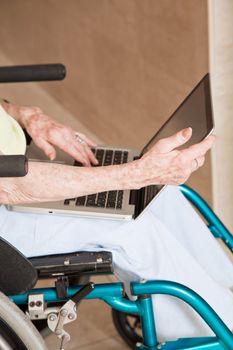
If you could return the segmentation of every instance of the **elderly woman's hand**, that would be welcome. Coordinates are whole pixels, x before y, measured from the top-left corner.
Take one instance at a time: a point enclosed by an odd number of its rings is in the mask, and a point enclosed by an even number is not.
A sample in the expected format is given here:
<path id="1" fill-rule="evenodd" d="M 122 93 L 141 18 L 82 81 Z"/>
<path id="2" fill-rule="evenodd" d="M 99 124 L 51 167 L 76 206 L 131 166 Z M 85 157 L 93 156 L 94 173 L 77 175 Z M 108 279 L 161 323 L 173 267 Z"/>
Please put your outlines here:
<path id="1" fill-rule="evenodd" d="M 90 148 L 97 146 L 93 141 L 87 138 L 84 134 L 76 132 L 71 128 L 63 125 L 54 120 L 42 112 L 44 111 L 37 107 L 25 107 L 9 104 L 7 107 L 8 113 L 14 116 L 27 131 L 32 138 L 35 144 L 44 151 L 45 154 L 52 160 L 54 160 L 56 156 L 55 146 L 67 153 L 85 166 L 89 166 L 92 164 L 96 165 L 99 164 Z"/>
<path id="2" fill-rule="evenodd" d="M 186 143 L 190 138 L 192 134 L 192 128 L 186 128 L 170 137 L 162 139 L 155 144 L 142 158 L 132 163 L 132 165 L 137 173 L 138 179 L 142 179 L 138 181 L 138 187 L 154 184 L 169 184 L 174 185 L 181 184 L 187 181 L 191 173 L 195 171 L 204 164 L 205 156 L 206 152 L 213 146 L 215 140 L 215 136 L 210 136 L 201 142 L 182 150 L 177 150 L 178 147 Z"/>

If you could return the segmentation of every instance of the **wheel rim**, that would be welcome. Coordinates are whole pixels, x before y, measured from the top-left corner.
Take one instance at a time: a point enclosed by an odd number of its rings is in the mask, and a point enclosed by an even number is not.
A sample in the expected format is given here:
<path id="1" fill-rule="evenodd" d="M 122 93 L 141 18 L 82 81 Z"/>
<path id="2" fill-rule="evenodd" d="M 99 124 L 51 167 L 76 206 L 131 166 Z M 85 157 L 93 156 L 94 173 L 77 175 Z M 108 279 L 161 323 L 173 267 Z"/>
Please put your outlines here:
<path id="1" fill-rule="evenodd" d="M 20 339 L 12 329 L 13 328 L 10 328 L 6 322 L 0 318 L 0 334 L 2 343 L 6 344 L 5 348 L 7 349 L 18 350 L 27 350 L 27 349 Z"/>

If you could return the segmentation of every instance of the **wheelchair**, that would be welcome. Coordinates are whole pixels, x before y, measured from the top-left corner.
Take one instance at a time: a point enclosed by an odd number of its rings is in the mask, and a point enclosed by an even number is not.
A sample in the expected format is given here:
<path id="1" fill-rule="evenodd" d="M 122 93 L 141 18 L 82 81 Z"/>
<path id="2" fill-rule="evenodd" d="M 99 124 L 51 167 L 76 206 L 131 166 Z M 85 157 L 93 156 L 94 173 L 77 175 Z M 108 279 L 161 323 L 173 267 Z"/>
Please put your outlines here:
<path id="1" fill-rule="evenodd" d="M 0 350 L 47 350 L 46 345 L 38 330 L 46 324 L 51 331 L 61 340 L 60 350 L 65 349 L 70 337 L 64 327 L 68 323 L 75 321 L 77 317 L 77 306 L 84 299 L 100 299 L 112 307 L 113 319 L 115 326 L 123 340 L 133 349 L 150 350 L 160 349 L 165 350 L 233 350 L 233 334 L 207 302 L 191 289 L 176 282 L 162 280 L 131 282 L 131 294 L 135 297 L 135 301 L 128 299 L 122 283 L 93 284 L 89 280 L 92 275 L 114 273 L 113 269 L 112 254 L 108 252 L 75 252 L 66 254 L 27 258 L 1 238 L 0 241 Z M 179 299 L 191 306 L 202 318 L 208 325 L 215 335 L 208 337 L 182 338 L 160 343 L 157 338 L 156 331 L 156 324 L 152 307 L 152 295 L 159 294 L 170 295 Z M 65 76 L 65 67 L 60 64 L 0 67 L 0 83 L 55 80 L 62 80 Z M 201 197 L 189 187 L 182 185 L 180 189 L 186 197 L 197 209 L 204 218 L 210 231 L 215 237 L 221 239 L 232 254 L 233 248 L 233 236 Z M 25 176 L 25 159 L 18 157 L 10 159 L 2 158 L 0 165 L 4 176 Z M 55 278 L 55 286 L 48 288 L 34 288 L 39 278 Z"/>
<path id="2" fill-rule="evenodd" d="M 32 324 L 33 321 L 38 327 L 38 322 L 46 322 L 50 330 L 61 339 L 60 349 L 64 349 L 71 336 L 64 329 L 65 325 L 76 320 L 77 316 L 77 307 L 82 299 L 98 299 L 103 301 L 113 308 L 113 318 L 116 328 L 123 339 L 131 348 L 153 350 L 157 349 L 170 350 L 181 349 L 186 350 L 211 349 L 233 349 L 233 334 L 204 299 L 192 290 L 176 282 L 162 280 L 131 282 L 131 293 L 138 298 L 134 301 L 129 300 L 125 293 L 123 283 L 94 284 L 90 282 L 79 285 L 80 279 L 84 281 L 97 274 L 108 274 L 113 272 L 112 256 L 110 252 L 78 252 L 66 254 L 38 257 L 26 258 L 14 248 L 2 239 L 0 243 L 1 248 L 0 267 L 1 271 L 0 282 L 1 293 L 0 298 L 0 349 L 37 350 L 45 350 L 46 346 L 40 334 Z M 215 335 L 208 337 L 185 338 L 159 343 L 156 334 L 156 324 L 153 313 L 151 296 L 158 294 L 170 295 L 182 300 L 193 308 L 209 326 Z M 186 185 L 181 185 L 180 189 L 183 193 L 199 211 L 206 221 L 210 231 L 215 237 L 221 239 L 230 251 L 233 252 L 233 237 L 227 229 L 202 198 L 194 191 Z M 33 288 L 39 278 L 55 278 L 55 286 L 50 288 Z M 26 314 L 21 311 L 19 307 L 24 309 Z M 17 276 L 14 275 L 17 265 Z"/>

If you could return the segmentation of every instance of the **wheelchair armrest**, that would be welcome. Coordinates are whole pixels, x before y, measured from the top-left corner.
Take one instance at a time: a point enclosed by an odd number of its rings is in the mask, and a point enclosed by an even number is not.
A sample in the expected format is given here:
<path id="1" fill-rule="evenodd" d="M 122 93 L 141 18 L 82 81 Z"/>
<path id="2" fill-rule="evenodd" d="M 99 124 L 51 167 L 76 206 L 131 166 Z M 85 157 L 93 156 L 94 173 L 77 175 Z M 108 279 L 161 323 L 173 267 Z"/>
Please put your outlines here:
<path id="1" fill-rule="evenodd" d="M 80 251 L 82 252 L 77 252 L 65 254 L 60 254 L 45 256 L 28 258 L 38 272 L 39 278 L 52 278 L 62 276 L 71 276 L 90 275 L 98 273 L 109 273 L 113 272 L 112 253 L 105 251 L 94 252 L 90 252 Z"/>
<path id="2" fill-rule="evenodd" d="M 9 295 L 14 295 L 24 293 L 33 288 L 37 281 L 37 271 L 27 258 L 14 247 L 6 241 L 0 237 L 0 289 L 4 294 Z"/>

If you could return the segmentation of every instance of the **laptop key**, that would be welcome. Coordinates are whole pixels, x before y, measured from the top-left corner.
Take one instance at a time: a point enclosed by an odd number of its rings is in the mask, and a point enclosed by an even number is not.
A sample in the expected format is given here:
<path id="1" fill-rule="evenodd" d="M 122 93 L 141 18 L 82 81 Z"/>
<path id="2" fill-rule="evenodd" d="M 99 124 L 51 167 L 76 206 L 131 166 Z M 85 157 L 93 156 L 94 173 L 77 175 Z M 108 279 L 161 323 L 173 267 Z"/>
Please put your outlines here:
<path id="1" fill-rule="evenodd" d="M 97 195 L 98 194 L 92 194 L 87 196 L 87 200 L 93 200 L 91 199 L 95 200 Z"/>
<path id="2" fill-rule="evenodd" d="M 107 194 L 107 192 L 100 192 L 99 194 L 98 192 L 97 199 L 97 206 L 100 207 L 105 207 L 106 200 Z"/>
<path id="3" fill-rule="evenodd" d="M 125 151 L 123 153 L 123 163 L 126 163 L 128 159 L 128 153 L 129 152 Z"/>
<path id="4" fill-rule="evenodd" d="M 121 189 L 119 192 L 118 190 L 117 203 L 116 208 L 119 209 L 123 208 L 122 207 L 123 197 L 123 192 Z"/>
<path id="5" fill-rule="evenodd" d="M 115 152 L 115 156 L 120 157 L 121 157 L 122 153 L 122 151 L 118 150 L 120 151 L 116 150 Z"/>
<path id="6" fill-rule="evenodd" d="M 114 208 L 115 210 L 115 202 L 107 202 L 107 206 L 105 207 L 110 208 Z"/>
<path id="7" fill-rule="evenodd" d="M 117 195 L 117 191 L 109 191 L 108 194 L 108 201 L 110 201 L 114 202 L 116 199 Z"/>
<path id="8" fill-rule="evenodd" d="M 105 208 L 105 201 L 98 201 L 97 203 L 97 207 L 104 208 Z"/>
<path id="9" fill-rule="evenodd" d="M 96 198 L 97 194 L 91 194 L 93 195 L 88 195 L 87 198 L 86 205 L 88 206 L 92 205 L 90 206 L 94 206 L 94 205 L 96 202 Z"/>
<path id="10" fill-rule="evenodd" d="M 107 204 L 107 208 L 115 208 L 116 204 L 117 191 L 109 191 L 108 193 Z"/>
<path id="11" fill-rule="evenodd" d="M 122 201 L 118 201 L 120 202 L 117 202 L 116 208 L 118 209 L 122 209 Z"/>
<path id="12" fill-rule="evenodd" d="M 104 150 L 103 149 L 100 149 L 96 150 L 96 159 L 98 160 L 99 164 L 96 166 L 100 166 L 103 165 Z"/>
<path id="13" fill-rule="evenodd" d="M 122 161 L 122 152 L 120 151 L 115 151 L 114 155 L 113 164 L 120 164 L 122 163 L 121 159 Z"/>
<path id="14" fill-rule="evenodd" d="M 87 196 L 80 196 L 82 197 L 77 197 L 75 205 L 78 206 L 84 206 L 85 205 L 86 197 Z"/>
<path id="15" fill-rule="evenodd" d="M 65 199 L 64 201 L 64 205 L 69 205 L 70 203 L 69 199 Z"/>
<path id="16" fill-rule="evenodd" d="M 94 202 L 87 202 L 86 205 L 86 207 L 98 207 L 98 204 Z"/>
<path id="17" fill-rule="evenodd" d="M 98 198 L 106 198 L 107 192 L 106 191 L 104 192 L 100 192 L 96 195 L 98 195 Z"/>
<path id="18" fill-rule="evenodd" d="M 100 192 L 99 194 L 98 192 L 97 198 L 97 202 L 100 201 L 105 201 L 107 196 L 107 192 Z"/>
<path id="19" fill-rule="evenodd" d="M 108 166 L 106 165 L 111 165 L 112 163 L 113 151 L 111 150 L 107 150 L 105 154 L 104 162 L 103 165 Z"/>

